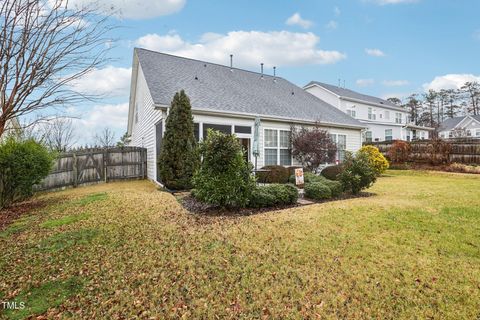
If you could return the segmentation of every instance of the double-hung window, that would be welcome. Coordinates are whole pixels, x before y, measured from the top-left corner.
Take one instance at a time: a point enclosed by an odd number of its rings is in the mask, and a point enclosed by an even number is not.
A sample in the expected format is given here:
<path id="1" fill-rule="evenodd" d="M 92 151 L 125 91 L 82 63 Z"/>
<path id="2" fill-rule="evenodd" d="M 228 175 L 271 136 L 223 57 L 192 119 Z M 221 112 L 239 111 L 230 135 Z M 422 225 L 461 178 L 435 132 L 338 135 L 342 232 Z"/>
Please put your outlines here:
<path id="1" fill-rule="evenodd" d="M 336 158 L 339 162 L 343 162 L 345 158 L 346 144 L 346 135 L 340 134 L 330 134 L 330 137 L 337 147 Z"/>
<path id="2" fill-rule="evenodd" d="M 369 107 L 368 110 L 368 119 L 371 120 L 376 120 L 376 116 L 375 112 L 372 107 Z"/>
<path id="3" fill-rule="evenodd" d="M 396 113 L 395 116 L 395 123 L 401 124 L 402 122 L 402 113 Z"/>
<path id="4" fill-rule="evenodd" d="M 352 117 L 355 118 L 356 118 L 356 110 L 352 109 L 347 109 L 347 114 Z"/>
<path id="5" fill-rule="evenodd" d="M 371 142 L 373 141 L 372 136 L 372 131 L 366 131 L 364 135 L 364 138 L 365 142 Z"/>
<path id="6" fill-rule="evenodd" d="M 265 156 L 264 165 L 280 165 L 287 166 L 291 165 L 290 133 L 289 131 L 285 130 L 269 129 L 265 129 L 264 134 L 264 158 Z"/>
<path id="7" fill-rule="evenodd" d="M 393 136 L 392 129 L 386 129 L 385 132 L 385 141 L 391 141 L 393 140 Z"/>

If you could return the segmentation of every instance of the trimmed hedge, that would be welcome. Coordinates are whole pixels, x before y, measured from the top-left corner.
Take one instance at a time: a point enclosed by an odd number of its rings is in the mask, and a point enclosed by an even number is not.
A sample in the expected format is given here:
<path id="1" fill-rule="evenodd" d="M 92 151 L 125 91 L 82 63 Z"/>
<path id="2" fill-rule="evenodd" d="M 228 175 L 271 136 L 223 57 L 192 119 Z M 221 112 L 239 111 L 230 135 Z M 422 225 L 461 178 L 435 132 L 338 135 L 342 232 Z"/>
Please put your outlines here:
<path id="1" fill-rule="evenodd" d="M 268 165 L 270 166 L 265 166 L 261 168 L 263 169 L 270 170 L 270 172 L 259 172 L 255 175 L 257 175 L 257 179 L 259 182 L 266 183 L 288 183 L 289 181 L 290 170 L 288 168 L 278 165 Z"/>
<path id="2" fill-rule="evenodd" d="M 344 168 L 343 165 L 336 165 L 332 166 L 329 166 L 325 168 L 321 171 L 321 175 L 326 178 L 330 180 L 339 180 L 338 175 L 343 172 Z"/>
<path id="3" fill-rule="evenodd" d="M 281 205 L 286 205 L 295 204 L 298 199 L 298 191 L 296 187 L 290 184 L 269 184 L 271 185 L 258 186 L 253 190 L 248 206 L 254 208 L 271 207 Z"/>
<path id="4" fill-rule="evenodd" d="M 330 188 L 325 184 L 320 182 L 313 182 L 305 185 L 305 196 L 308 198 L 316 200 L 328 199 L 332 197 L 332 193 Z"/>
<path id="5" fill-rule="evenodd" d="M 325 180 L 324 184 L 329 187 L 331 191 L 332 197 L 339 197 L 343 192 L 343 187 L 342 183 L 338 181 L 334 181 L 325 179 Z"/>
<path id="6" fill-rule="evenodd" d="M 313 182 L 324 182 L 328 180 L 326 178 L 315 174 L 310 172 L 304 172 L 304 182 L 305 184 Z M 295 183 L 295 175 L 291 175 L 289 179 L 290 183 L 296 184 Z"/>
<path id="7" fill-rule="evenodd" d="M 49 174 L 53 165 L 54 155 L 43 145 L 31 139 L 25 140 L 18 140 L 13 137 L 7 137 L 7 139 L 0 144 L 0 208 L 6 207 L 15 202 L 23 200 L 33 195 L 33 186 L 38 183 Z"/>

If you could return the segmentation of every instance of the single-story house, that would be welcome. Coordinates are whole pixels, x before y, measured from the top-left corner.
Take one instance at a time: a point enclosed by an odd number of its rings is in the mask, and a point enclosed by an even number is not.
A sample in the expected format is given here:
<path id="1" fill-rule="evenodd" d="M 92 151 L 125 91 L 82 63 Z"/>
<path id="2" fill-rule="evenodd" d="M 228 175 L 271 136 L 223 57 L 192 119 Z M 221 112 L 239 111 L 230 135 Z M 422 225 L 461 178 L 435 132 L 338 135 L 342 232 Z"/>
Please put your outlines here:
<path id="1" fill-rule="evenodd" d="M 416 125 L 409 120 L 408 113 L 406 109 L 387 100 L 357 92 L 350 89 L 316 81 L 312 81 L 303 88 L 308 92 L 325 101 L 342 111 L 363 123 L 368 129 L 363 132 L 363 141 L 367 142 L 378 141 L 403 140 L 408 141 L 425 139 L 429 139 L 429 134 L 435 129 Z"/>
<path id="2" fill-rule="evenodd" d="M 454 117 L 446 120 L 441 123 L 438 129 L 439 136 L 444 139 L 459 138 L 463 137 L 478 138 L 480 139 L 480 115 L 468 115 L 466 116 Z"/>
<path id="3" fill-rule="evenodd" d="M 256 159 L 258 168 L 267 165 L 280 165 L 289 166 L 298 164 L 291 156 L 289 134 L 292 125 L 303 126 L 312 126 L 317 123 L 330 132 L 339 149 L 338 156 L 340 161 L 344 154 L 344 150 L 355 151 L 361 147 L 363 124 L 329 104 L 283 78 L 217 64 L 152 51 L 144 49 L 134 48 L 128 122 L 129 145 L 147 148 L 147 166 L 148 178 L 158 181 L 156 164 L 161 148 L 169 106 L 175 93 L 183 89 L 190 98 L 195 125 L 195 134 L 198 140 L 202 140 L 209 128 L 236 135 L 245 149 L 248 161 L 255 163 L 252 152 L 254 124 L 257 117 L 261 120 L 259 139 L 260 156 Z"/>

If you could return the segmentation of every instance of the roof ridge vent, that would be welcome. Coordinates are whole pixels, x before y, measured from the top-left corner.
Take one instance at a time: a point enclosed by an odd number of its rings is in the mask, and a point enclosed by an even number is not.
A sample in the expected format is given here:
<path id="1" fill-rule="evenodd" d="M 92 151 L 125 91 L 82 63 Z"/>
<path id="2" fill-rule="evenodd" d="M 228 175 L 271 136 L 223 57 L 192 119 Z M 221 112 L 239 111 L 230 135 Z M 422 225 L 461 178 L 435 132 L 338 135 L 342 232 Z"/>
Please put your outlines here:
<path id="1" fill-rule="evenodd" d="M 261 79 L 264 79 L 264 64 L 262 61 L 261 66 Z"/>

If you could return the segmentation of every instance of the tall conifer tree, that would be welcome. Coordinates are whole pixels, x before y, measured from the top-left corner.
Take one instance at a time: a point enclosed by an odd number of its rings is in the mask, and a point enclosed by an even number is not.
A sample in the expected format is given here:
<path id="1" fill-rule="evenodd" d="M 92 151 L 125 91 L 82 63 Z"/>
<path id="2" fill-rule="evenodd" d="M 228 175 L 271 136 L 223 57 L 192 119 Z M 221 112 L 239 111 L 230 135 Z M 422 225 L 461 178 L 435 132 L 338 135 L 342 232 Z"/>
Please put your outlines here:
<path id="1" fill-rule="evenodd" d="M 176 93 L 173 99 L 166 122 L 161 152 L 158 161 L 158 168 L 162 182 L 167 188 L 177 190 L 191 188 L 191 183 L 192 177 L 199 165 L 199 157 L 196 140 L 194 134 L 194 125 L 190 101 L 184 90 Z"/>

